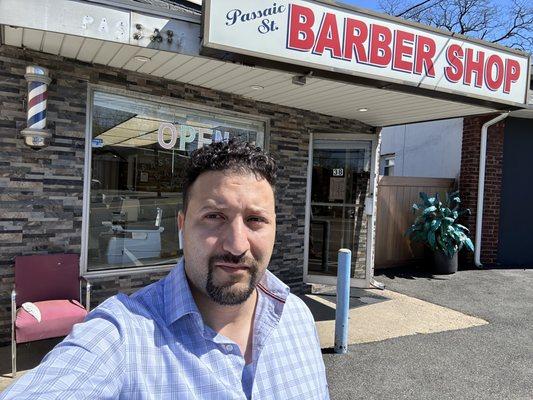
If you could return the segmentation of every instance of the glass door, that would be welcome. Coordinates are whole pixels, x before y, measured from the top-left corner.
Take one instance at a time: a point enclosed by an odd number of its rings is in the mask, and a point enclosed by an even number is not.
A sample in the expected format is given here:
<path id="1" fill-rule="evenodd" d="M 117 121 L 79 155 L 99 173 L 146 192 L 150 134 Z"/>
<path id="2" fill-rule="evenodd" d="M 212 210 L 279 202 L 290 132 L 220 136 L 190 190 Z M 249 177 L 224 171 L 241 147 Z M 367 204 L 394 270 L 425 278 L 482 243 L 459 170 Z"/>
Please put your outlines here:
<path id="1" fill-rule="evenodd" d="M 340 248 L 349 248 L 352 252 L 352 261 L 351 270 L 352 286 L 362 286 L 367 277 L 367 252 L 369 217 L 365 211 L 365 205 L 372 196 L 371 167 L 373 159 L 373 140 L 341 140 L 316 138 L 312 142 L 310 153 L 310 181 L 308 185 L 307 229 L 306 262 L 306 281 L 310 283 L 335 284 L 337 274 L 337 253 Z"/>

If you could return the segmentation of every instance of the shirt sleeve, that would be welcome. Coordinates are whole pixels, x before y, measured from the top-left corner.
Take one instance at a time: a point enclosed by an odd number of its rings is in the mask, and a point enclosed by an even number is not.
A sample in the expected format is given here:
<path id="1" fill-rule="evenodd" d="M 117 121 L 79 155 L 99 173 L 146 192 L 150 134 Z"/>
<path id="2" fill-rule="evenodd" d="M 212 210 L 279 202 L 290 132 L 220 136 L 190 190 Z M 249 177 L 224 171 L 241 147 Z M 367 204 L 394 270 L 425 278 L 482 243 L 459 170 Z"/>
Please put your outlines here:
<path id="1" fill-rule="evenodd" d="M 318 358 L 321 365 L 322 373 L 320 377 L 321 383 L 321 387 L 323 388 L 324 394 L 323 400 L 330 400 L 329 390 L 329 386 L 327 382 L 326 371 L 324 362 L 322 356 L 321 349 L 320 340 L 314 319 L 311 313 L 311 319 L 313 322 L 313 328 L 317 347 L 319 352 L 319 356 Z"/>
<path id="2" fill-rule="evenodd" d="M 120 325 L 117 320 L 109 310 L 104 307 L 98 307 L 91 312 L 83 323 L 74 325 L 72 332 L 50 352 L 46 355 L 41 364 L 18 379 L 0 395 L 0 400 L 17 399 L 38 399 L 42 400 L 55 399 L 115 399 L 119 397 L 122 388 L 124 377 L 125 350 L 124 339 Z"/>
<path id="3" fill-rule="evenodd" d="M 315 343 L 315 345 L 309 350 L 314 352 L 314 364 L 318 367 L 320 371 L 318 376 L 320 388 L 322 389 L 322 393 L 319 398 L 325 400 L 329 400 L 329 387 L 327 378 L 326 373 L 326 368 L 322 354 L 320 343 L 320 338 L 316 325 L 315 320 L 311 311 L 304 302 L 300 300 L 301 307 L 305 310 L 306 318 L 312 338 Z"/>

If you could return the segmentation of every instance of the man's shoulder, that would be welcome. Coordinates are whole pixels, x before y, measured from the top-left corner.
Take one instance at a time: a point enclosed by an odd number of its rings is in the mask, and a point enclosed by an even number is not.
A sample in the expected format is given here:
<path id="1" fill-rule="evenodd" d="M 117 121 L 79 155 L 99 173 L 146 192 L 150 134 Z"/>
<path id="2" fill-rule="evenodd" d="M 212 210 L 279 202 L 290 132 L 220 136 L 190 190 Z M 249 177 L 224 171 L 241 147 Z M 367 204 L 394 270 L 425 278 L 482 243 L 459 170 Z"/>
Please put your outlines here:
<path id="1" fill-rule="evenodd" d="M 102 314 L 111 316 L 118 322 L 131 324 L 132 319 L 156 319 L 161 315 L 163 306 L 162 291 L 162 281 L 158 281 L 147 286 L 131 294 L 119 293 L 106 299 L 89 314 Z"/>
<path id="2" fill-rule="evenodd" d="M 314 318 L 309 308 L 303 300 L 298 296 L 289 292 L 285 304 L 285 308 L 283 312 L 284 317 L 286 315 L 292 319 L 297 319 L 302 322 L 314 323 Z"/>

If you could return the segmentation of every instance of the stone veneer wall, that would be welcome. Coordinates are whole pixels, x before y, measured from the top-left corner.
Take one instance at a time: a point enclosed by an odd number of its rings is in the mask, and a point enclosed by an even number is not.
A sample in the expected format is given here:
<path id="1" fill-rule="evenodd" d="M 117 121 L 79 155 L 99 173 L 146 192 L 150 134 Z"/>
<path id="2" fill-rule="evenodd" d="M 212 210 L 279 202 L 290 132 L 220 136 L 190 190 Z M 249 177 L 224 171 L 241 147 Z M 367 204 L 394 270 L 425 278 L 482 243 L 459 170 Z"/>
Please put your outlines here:
<path id="1" fill-rule="evenodd" d="M 490 127 L 488 131 L 484 199 L 481 250 L 481 264 L 492 265 L 496 263 L 498 254 L 500 206 L 501 198 L 504 134 L 505 120 Z M 472 212 L 470 216 L 465 216 L 463 220 L 465 225 L 470 229 L 472 241 L 475 238 L 479 167 L 481 130 L 484 123 L 494 118 L 497 114 L 487 115 L 464 118 L 463 127 L 460 180 L 459 187 L 462 207 L 469 208 Z M 472 252 L 462 251 L 462 264 L 472 266 L 474 258 Z"/>
<path id="2" fill-rule="evenodd" d="M 329 132 L 373 132 L 373 129 L 357 121 L 332 117 L 267 103 L 259 103 L 234 95 L 127 71 L 77 62 L 42 53 L 28 51 L 8 46 L 0 46 L 0 301 L 0 342 L 6 342 L 10 334 L 10 304 L 9 295 L 13 282 L 14 256 L 43 253 L 66 252 L 80 253 L 81 236 L 87 85 L 93 83 L 148 94 L 185 100 L 191 103 L 214 107 L 221 111 L 228 110 L 270 118 L 270 150 L 278 160 L 280 165 L 277 204 L 278 225 L 276 243 L 270 269 L 297 293 L 303 289 L 304 226 L 309 130 Z M 36 64 L 50 69 L 52 81 L 49 87 L 48 106 L 48 125 L 53 128 L 53 140 L 48 148 L 36 151 L 25 146 L 19 132 L 25 127 L 26 82 L 24 78 L 25 68 L 29 64 Z M 121 276 L 93 280 L 92 307 L 119 291 L 130 293 L 161 278 L 166 273 L 155 273 L 151 276 L 126 273 Z M 361 244 L 366 243 L 366 227 L 364 223 L 361 227 Z"/>

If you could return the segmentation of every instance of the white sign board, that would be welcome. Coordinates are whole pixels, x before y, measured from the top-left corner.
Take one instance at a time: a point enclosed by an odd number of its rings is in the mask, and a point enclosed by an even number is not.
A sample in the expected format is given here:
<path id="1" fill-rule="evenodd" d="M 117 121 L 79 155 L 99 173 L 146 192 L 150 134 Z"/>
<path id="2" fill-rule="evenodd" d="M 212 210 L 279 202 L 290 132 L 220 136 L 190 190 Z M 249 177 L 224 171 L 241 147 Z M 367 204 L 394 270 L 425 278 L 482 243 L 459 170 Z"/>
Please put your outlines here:
<path id="1" fill-rule="evenodd" d="M 278 0 L 272 3 L 261 0 L 205 0 L 204 46 L 206 47 L 342 73 L 486 99 L 491 101 L 514 104 L 526 104 L 526 96 L 529 80 L 529 58 L 521 54 L 440 33 L 427 29 L 332 6 L 304 0 Z"/>

